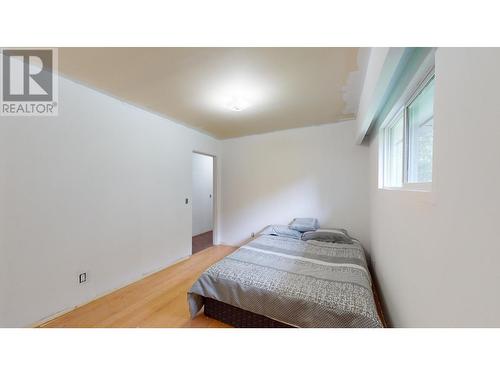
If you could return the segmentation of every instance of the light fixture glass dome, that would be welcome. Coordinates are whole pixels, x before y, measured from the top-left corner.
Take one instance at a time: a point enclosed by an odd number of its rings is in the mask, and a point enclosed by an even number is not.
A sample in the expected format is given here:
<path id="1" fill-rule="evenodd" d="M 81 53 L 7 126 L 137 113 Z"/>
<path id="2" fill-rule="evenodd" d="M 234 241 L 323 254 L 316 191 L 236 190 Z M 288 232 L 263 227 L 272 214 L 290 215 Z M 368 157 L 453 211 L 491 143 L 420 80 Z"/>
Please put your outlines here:
<path id="1" fill-rule="evenodd" d="M 240 97 L 233 96 L 228 102 L 227 101 L 226 107 L 234 111 L 241 111 L 249 107 L 250 103 L 246 100 Z"/>

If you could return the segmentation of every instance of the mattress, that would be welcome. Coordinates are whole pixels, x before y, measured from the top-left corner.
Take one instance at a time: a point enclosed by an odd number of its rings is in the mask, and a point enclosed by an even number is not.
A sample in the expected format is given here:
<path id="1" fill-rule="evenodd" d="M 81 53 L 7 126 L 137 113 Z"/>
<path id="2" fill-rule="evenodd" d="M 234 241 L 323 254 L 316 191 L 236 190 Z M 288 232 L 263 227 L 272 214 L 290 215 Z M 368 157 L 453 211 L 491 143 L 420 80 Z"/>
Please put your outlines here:
<path id="1" fill-rule="evenodd" d="M 203 307 L 205 298 L 210 298 L 294 327 L 382 327 L 382 322 L 378 314 L 372 290 L 372 283 L 363 248 L 359 242 L 351 244 L 343 244 L 314 241 L 305 241 L 284 237 L 263 235 L 248 243 L 210 267 L 201 275 L 188 292 L 188 300 L 191 316 L 194 317 Z"/>

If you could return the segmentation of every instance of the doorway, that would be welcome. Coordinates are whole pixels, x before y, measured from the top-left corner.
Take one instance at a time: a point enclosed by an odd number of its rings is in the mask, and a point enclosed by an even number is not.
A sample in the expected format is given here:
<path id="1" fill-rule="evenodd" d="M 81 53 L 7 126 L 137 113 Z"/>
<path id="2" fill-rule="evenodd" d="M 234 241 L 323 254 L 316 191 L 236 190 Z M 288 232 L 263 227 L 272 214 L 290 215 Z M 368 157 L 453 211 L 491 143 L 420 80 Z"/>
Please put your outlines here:
<path id="1" fill-rule="evenodd" d="M 214 188 L 214 157 L 212 156 L 196 152 L 193 152 L 192 157 L 192 255 L 213 245 L 214 215 L 214 200 L 213 196 Z"/>

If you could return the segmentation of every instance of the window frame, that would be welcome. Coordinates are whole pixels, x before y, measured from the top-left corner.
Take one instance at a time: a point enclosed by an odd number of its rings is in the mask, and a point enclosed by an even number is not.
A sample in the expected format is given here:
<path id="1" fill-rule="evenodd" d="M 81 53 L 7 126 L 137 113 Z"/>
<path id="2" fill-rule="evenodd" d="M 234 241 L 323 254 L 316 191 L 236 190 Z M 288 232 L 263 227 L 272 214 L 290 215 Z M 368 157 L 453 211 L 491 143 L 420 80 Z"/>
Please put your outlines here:
<path id="1" fill-rule="evenodd" d="M 379 165 L 382 169 L 379 181 L 379 188 L 386 190 L 399 190 L 410 191 L 431 192 L 434 179 L 434 161 L 432 164 L 432 181 L 423 183 L 408 182 L 409 156 L 409 121 L 408 108 L 433 79 L 435 80 L 435 70 L 433 65 L 425 74 L 423 79 L 419 80 L 417 85 L 410 85 L 410 88 L 398 103 L 393 108 L 382 124 L 381 128 L 381 151 L 382 159 Z M 400 186 L 390 186 L 386 185 L 386 177 L 388 160 L 387 143 L 387 132 L 396 122 L 401 113 L 403 113 L 403 163 L 402 180 Z"/>
<path id="2" fill-rule="evenodd" d="M 401 189 L 403 186 L 404 177 L 402 173 L 402 178 L 401 185 L 396 186 L 386 185 L 387 176 L 387 172 L 389 168 L 389 164 L 391 155 L 391 142 L 388 142 L 389 138 L 391 137 L 390 132 L 398 123 L 400 116 L 404 117 L 403 118 L 403 134 L 402 167 L 404 171 L 404 166 L 405 158 L 404 160 L 405 136 L 405 129 L 404 108 L 400 108 L 391 118 L 383 128 L 383 158 L 382 162 L 383 168 L 382 185 L 384 188 L 397 189 Z"/>

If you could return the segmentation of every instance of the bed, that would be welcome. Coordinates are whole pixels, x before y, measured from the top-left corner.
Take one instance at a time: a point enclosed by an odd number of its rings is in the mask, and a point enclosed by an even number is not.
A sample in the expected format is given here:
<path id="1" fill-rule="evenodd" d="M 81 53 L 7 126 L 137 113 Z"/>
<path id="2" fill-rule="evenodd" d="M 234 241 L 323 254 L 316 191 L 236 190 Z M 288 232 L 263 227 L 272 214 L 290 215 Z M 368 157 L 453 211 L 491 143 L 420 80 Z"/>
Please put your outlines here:
<path id="1" fill-rule="evenodd" d="M 237 327 L 384 327 L 383 318 L 379 314 L 372 287 L 372 283 L 363 248 L 358 241 L 348 244 L 322 242 L 313 240 L 307 241 L 291 238 L 269 235 L 263 235 L 244 245 L 207 269 L 192 286 L 188 293 L 188 300 L 191 316 L 196 316 L 204 306 L 204 314 Z"/>

